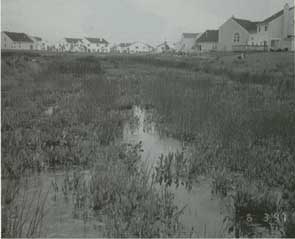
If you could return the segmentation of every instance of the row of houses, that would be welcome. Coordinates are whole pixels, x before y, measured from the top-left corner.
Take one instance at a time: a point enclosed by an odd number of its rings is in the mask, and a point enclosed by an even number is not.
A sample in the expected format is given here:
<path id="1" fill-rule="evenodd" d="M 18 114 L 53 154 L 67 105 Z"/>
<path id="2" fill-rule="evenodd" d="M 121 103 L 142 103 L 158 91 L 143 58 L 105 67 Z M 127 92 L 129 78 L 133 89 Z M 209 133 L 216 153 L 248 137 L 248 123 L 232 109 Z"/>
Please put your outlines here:
<path id="1" fill-rule="evenodd" d="M 84 38 L 65 38 L 55 45 L 55 47 L 56 51 L 61 52 L 90 52 L 94 53 L 95 52 L 106 53 L 110 52 L 110 43 L 103 38 L 86 37 Z"/>
<path id="2" fill-rule="evenodd" d="M 209 51 L 257 51 L 264 51 L 271 50 L 275 51 L 280 50 L 294 50 L 295 46 L 294 21 L 295 23 L 294 14 L 294 6 L 292 7 L 285 3 L 284 9 L 261 21 L 252 21 L 250 20 L 237 18 L 233 16 L 229 19 L 217 29 L 213 30 L 207 30 L 203 33 L 183 33 L 180 41 L 176 45 L 176 51 L 178 52 L 191 53 Z"/>
<path id="3" fill-rule="evenodd" d="M 175 44 L 170 44 L 166 41 L 155 47 L 142 42 L 123 43 L 112 45 L 103 38 L 83 37 L 85 38 L 65 38 L 55 44 L 51 44 L 39 37 L 35 36 L 30 36 L 24 33 L 20 33 L 3 31 L 1 35 L 1 49 L 8 49 L 37 50 L 47 50 L 59 52 L 88 52 L 107 53 L 111 52 L 118 53 L 127 53 L 131 54 L 138 53 L 171 53 L 175 52 L 188 53 L 193 53 L 211 51 L 242 51 L 291 50 L 295 50 L 294 17 L 294 6 L 290 8 L 287 3 L 282 10 L 261 21 L 253 21 L 246 19 L 237 18 L 233 16 L 220 26 L 219 29 L 207 30 L 202 33 L 183 33 L 181 39 Z"/>
<path id="4" fill-rule="evenodd" d="M 173 47 L 165 41 L 165 42 L 155 47 L 145 43 L 141 42 L 123 43 L 112 45 L 106 40 L 103 38 L 95 38 L 91 37 L 79 38 L 65 38 L 55 44 L 50 44 L 39 37 L 33 36 L 29 36 L 28 34 L 22 33 L 3 31 L 1 35 L 1 49 L 20 50 L 41 50 L 45 51 L 68 52 L 80 52 L 103 53 L 107 53 L 111 52 L 118 53 L 144 53 L 155 52 L 159 53 L 171 51 Z"/>
<path id="5" fill-rule="evenodd" d="M 1 49 L 16 50 L 41 50 L 46 51 L 69 52 L 109 52 L 110 48 L 109 44 L 105 39 L 101 38 L 91 38 L 87 37 L 83 38 L 64 38 L 59 42 L 55 44 L 50 44 L 46 41 L 39 37 L 35 36 L 31 36 L 25 33 L 3 31 L 1 34 Z"/>
<path id="6" fill-rule="evenodd" d="M 175 51 L 173 44 L 170 44 L 166 41 L 164 41 L 164 42 L 154 47 L 148 44 L 141 42 L 126 43 L 122 43 L 112 46 L 110 51 L 116 53 L 127 53 L 131 54 L 140 53 L 166 53 L 171 52 L 171 53 Z"/>
<path id="7" fill-rule="evenodd" d="M 95 38 L 91 37 L 79 38 L 65 38 L 55 44 L 50 44 L 39 37 L 34 36 L 30 36 L 24 33 L 20 33 L 14 32 L 3 31 L 1 35 L 1 49 L 18 50 L 41 50 L 45 51 L 66 52 L 80 52 L 103 53 L 128 53 L 132 54 L 137 53 L 146 53 L 155 52 L 159 53 L 173 51 L 172 45 L 169 45 L 166 41 L 159 45 L 155 47 L 145 43 L 141 42 L 123 43 L 111 45 L 108 41 L 103 38 Z"/>

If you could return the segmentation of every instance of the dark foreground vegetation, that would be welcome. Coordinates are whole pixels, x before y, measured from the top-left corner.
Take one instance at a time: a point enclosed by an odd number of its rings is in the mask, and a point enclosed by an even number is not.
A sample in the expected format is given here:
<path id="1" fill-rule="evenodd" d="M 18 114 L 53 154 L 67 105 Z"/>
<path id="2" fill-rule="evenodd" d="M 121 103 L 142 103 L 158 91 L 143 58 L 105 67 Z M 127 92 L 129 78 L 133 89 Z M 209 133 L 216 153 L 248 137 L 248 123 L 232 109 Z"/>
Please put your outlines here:
<path id="1" fill-rule="evenodd" d="M 244 60 L 239 60 L 235 57 L 183 58 L 138 56 L 134 57 L 118 56 L 101 57 L 89 56 L 19 56 L 7 55 L 2 58 L 2 162 L 2 237 L 29 237 L 42 235 L 42 219 L 45 213 L 43 209 L 46 197 L 36 196 L 34 207 L 29 206 L 22 198 L 21 184 L 23 177 L 32 173 L 53 170 L 63 170 L 68 173 L 73 169 L 90 170 L 90 181 L 86 181 L 77 174 L 64 180 L 63 191 L 65 195 L 75 195 L 75 211 L 82 210 L 81 218 L 90 212 L 105 222 L 103 236 L 116 237 L 170 237 L 182 235 L 183 227 L 179 219 L 182 210 L 174 204 L 173 195 L 168 189 L 173 184 L 184 183 L 189 190 L 200 175 L 212 178 L 212 193 L 227 200 L 230 213 L 225 219 L 228 235 L 241 236 L 264 236 L 256 231 L 257 227 L 261 225 L 278 236 L 295 237 L 295 88 L 293 55 L 272 53 L 270 62 L 264 62 L 262 54 L 250 55 Z M 121 142 L 124 122 L 133 117 L 130 110 L 136 105 L 152 113 L 152 120 L 160 134 L 173 137 L 189 144 L 191 153 L 189 157 L 181 153 L 166 155 L 161 157 L 154 176 L 142 163 L 140 158 L 141 144 L 129 145 Z"/>

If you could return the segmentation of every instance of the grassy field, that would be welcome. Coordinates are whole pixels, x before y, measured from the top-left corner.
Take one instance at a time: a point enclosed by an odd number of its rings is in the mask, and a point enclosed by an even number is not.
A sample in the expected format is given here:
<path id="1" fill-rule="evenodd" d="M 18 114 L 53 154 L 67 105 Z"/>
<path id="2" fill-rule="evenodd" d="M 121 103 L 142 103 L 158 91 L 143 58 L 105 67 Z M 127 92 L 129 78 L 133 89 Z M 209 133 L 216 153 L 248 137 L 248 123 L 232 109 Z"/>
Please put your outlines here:
<path id="1" fill-rule="evenodd" d="M 213 55 L 198 57 L 148 56 L 132 56 L 26 55 L 5 54 L 2 59 L 2 129 L 2 231 L 4 237 L 30 236 L 38 235 L 41 225 L 37 223 L 41 216 L 42 207 L 38 206 L 31 219 L 25 219 L 20 212 L 15 210 L 19 195 L 19 182 L 32 171 L 67 170 L 77 167 L 81 169 L 92 169 L 91 181 L 86 191 L 80 187 L 79 178 L 73 179 L 65 184 L 71 194 L 80 196 L 82 206 L 101 215 L 106 223 L 105 235 L 112 237 L 130 236 L 147 237 L 179 236 L 183 229 L 179 219 L 182 210 L 173 204 L 173 195 L 167 190 L 173 181 L 183 180 L 190 186 L 199 175 L 213 178 L 212 193 L 228 199 L 231 216 L 227 218 L 228 232 L 240 236 L 255 235 L 253 229 L 246 219 L 248 214 L 260 218 L 266 213 L 271 214 L 275 231 L 279 231 L 281 236 L 294 236 L 295 220 L 295 108 L 294 53 L 254 53 L 241 60 L 235 55 Z M 141 145 L 128 145 L 116 142 L 122 138 L 124 123 L 132 118 L 131 108 L 136 105 L 151 112 L 152 120 L 161 134 L 175 138 L 191 145 L 191 157 L 184 161 L 183 155 L 166 156 L 152 181 L 149 171 L 140 164 Z M 159 181 L 165 181 L 165 187 L 157 188 Z M 89 204 L 83 204 L 83 198 L 91 198 Z M 14 187 L 5 187 L 4 182 L 13 183 Z M 30 220 L 29 227 L 19 226 Z M 279 221 L 275 215 L 286 215 L 286 220 L 280 216 Z"/>

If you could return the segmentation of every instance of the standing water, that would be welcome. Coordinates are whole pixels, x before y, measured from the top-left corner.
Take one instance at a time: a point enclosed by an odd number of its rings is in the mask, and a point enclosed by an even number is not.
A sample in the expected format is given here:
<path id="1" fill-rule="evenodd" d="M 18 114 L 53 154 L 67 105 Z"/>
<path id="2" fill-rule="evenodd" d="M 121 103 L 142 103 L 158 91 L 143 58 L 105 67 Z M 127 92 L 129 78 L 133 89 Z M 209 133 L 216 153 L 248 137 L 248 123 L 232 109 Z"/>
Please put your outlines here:
<path id="1" fill-rule="evenodd" d="M 95 216 L 91 210 L 91 195 L 88 183 L 91 178 L 91 171 L 78 169 L 43 172 L 25 177 L 21 186 L 23 193 L 26 197 L 24 200 L 29 207 L 31 201 L 39 199 L 35 196 L 41 195 L 40 203 L 46 198 L 44 206 L 44 216 L 42 222 L 42 228 L 41 237 L 99 237 L 103 236 L 104 225 L 103 220 L 99 221 L 96 214 Z M 224 216 L 222 212 L 223 205 L 221 200 L 212 196 L 211 191 L 211 183 L 209 179 L 202 179 L 193 185 L 192 189 L 188 191 L 185 186 L 176 187 L 173 185 L 169 188 L 175 196 L 174 200 L 179 209 L 184 208 L 181 221 L 185 228 L 184 237 L 191 235 L 195 237 L 219 237 L 223 236 L 222 223 Z M 170 137 L 166 137 L 159 134 L 155 127 L 154 123 L 149 120 L 147 112 L 138 107 L 134 107 L 133 110 L 135 120 L 131 120 L 124 125 L 123 134 L 123 142 L 135 144 L 141 141 L 143 149 L 142 155 L 142 159 L 149 167 L 153 168 L 159 160 L 160 155 L 167 155 L 168 153 L 185 152 L 188 150 L 181 142 Z M 82 179 L 77 186 L 76 193 L 70 193 L 70 189 L 66 187 L 70 182 L 74 182 L 78 178 Z M 28 208 L 34 213 L 33 207 Z M 88 195 L 83 198 L 82 195 Z"/>
<path id="2" fill-rule="evenodd" d="M 175 194 L 175 203 L 180 208 L 186 207 L 185 208 L 181 217 L 181 221 L 185 227 L 187 233 L 193 232 L 193 237 L 219 237 L 223 235 L 223 228 L 222 230 L 224 214 L 222 209 L 224 208 L 223 203 L 220 199 L 212 196 L 211 189 L 211 183 L 209 179 L 203 178 L 193 185 L 191 190 L 188 191 L 185 186 L 176 187 L 172 185 L 169 189 Z M 177 140 L 170 137 L 166 137 L 159 134 L 156 129 L 154 123 L 149 121 L 148 113 L 137 106 L 133 108 L 135 120 L 127 123 L 124 128 L 124 141 L 130 143 L 137 143 L 141 141 L 143 149 L 142 158 L 150 167 L 154 167 L 162 154 L 166 155 L 169 153 L 182 152 L 186 153 L 187 150 L 180 141 Z"/>

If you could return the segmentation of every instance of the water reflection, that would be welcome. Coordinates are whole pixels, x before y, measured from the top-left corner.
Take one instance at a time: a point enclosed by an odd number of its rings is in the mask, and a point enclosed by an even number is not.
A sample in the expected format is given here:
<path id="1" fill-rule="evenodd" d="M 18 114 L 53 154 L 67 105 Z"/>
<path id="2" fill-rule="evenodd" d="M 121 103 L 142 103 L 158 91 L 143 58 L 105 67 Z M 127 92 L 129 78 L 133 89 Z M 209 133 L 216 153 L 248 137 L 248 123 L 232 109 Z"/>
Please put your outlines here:
<path id="1" fill-rule="evenodd" d="M 90 237 L 95 238 L 103 236 L 101 233 L 103 225 L 93 214 L 87 203 L 82 207 L 77 207 L 77 195 L 65 190 L 65 181 L 68 177 L 73 178 L 78 173 L 83 182 L 87 183 L 90 179 L 90 172 L 87 170 L 73 170 L 69 171 L 65 171 L 43 172 L 39 174 L 30 175 L 22 180 L 21 189 L 22 190 L 21 195 L 26 195 L 26 200 L 35 202 L 37 194 L 42 193 L 42 198 L 46 198 L 44 214 L 44 217 L 42 221 L 42 228 L 40 237 L 52 237 L 56 238 L 67 237 L 76 237 L 83 238 Z"/>
<path id="2" fill-rule="evenodd" d="M 192 189 L 188 191 L 184 184 L 177 187 L 173 184 L 170 188 L 175 195 L 175 201 L 178 207 L 181 208 L 185 207 L 184 212 L 181 219 L 187 231 L 185 232 L 191 232 L 193 229 L 193 237 L 219 237 L 223 236 L 223 220 L 225 212 L 224 210 L 224 203 L 216 197 L 212 197 L 211 190 L 211 180 L 204 178 L 200 178 L 197 183 L 193 184 Z M 179 141 L 175 139 L 161 135 L 157 131 L 154 122 L 151 121 L 150 113 L 136 106 L 134 109 L 134 119 L 124 125 L 123 135 L 124 133 L 123 140 L 129 143 L 137 143 L 141 140 L 143 148 L 142 157 L 143 161 L 148 163 L 149 166 L 154 167 L 162 154 L 164 155 L 168 155 L 168 153 L 184 152 L 184 154 L 189 154 L 189 148 Z"/>

